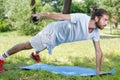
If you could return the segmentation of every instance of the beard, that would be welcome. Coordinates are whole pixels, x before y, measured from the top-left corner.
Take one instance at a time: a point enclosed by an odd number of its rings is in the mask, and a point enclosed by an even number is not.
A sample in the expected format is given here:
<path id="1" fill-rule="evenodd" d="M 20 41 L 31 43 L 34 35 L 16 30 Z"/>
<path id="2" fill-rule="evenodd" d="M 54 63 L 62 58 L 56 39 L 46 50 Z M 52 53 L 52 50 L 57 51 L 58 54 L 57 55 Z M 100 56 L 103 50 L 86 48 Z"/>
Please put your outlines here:
<path id="1" fill-rule="evenodd" d="M 99 19 L 95 24 L 97 25 L 95 26 L 102 30 L 103 29 L 100 24 L 101 17 L 99 17 Z"/>
<path id="2" fill-rule="evenodd" d="M 99 21 L 94 24 L 96 24 L 96 28 L 97 27 L 101 30 L 105 28 L 101 26 L 103 25 L 100 25 L 100 21 Z M 104 24 L 103 26 L 105 26 Z"/>
<path id="3" fill-rule="evenodd" d="M 98 28 L 102 30 L 104 28 L 101 28 L 101 24 L 100 26 L 99 21 L 95 23 Z"/>

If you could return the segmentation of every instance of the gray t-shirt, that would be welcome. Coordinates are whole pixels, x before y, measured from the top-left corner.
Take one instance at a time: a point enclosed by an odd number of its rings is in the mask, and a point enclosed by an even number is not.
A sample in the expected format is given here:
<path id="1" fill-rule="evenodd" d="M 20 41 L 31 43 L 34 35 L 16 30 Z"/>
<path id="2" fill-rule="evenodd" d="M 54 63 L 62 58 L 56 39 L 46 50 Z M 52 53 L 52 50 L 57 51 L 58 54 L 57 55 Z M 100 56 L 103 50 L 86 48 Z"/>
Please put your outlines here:
<path id="1" fill-rule="evenodd" d="M 52 54 L 52 49 L 56 46 L 62 43 L 64 43 L 78 41 L 90 39 L 93 39 L 94 41 L 98 41 L 100 37 L 99 34 L 98 28 L 96 28 L 90 33 L 89 34 L 88 27 L 90 19 L 90 16 L 88 16 L 85 14 L 80 13 L 76 13 L 74 14 L 70 14 L 71 18 L 71 20 L 69 21 L 61 21 L 53 22 L 49 24 L 39 33 L 30 41 L 33 46 L 36 50 L 40 50 L 44 47 L 48 47 L 47 48 L 50 54 L 51 52 Z M 42 45 L 44 46 L 41 46 Z"/>
<path id="2" fill-rule="evenodd" d="M 94 41 L 98 41 L 99 39 L 99 33 L 97 28 L 93 30 L 92 34 L 91 32 L 90 34 L 88 30 L 88 26 L 90 18 L 90 17 L 85 14 L 79 13 L 75 13 L 77 14 L 73 14 L 69 15 L 71 16 L 71 21 L 62 21 L 53 23 L 53 25 L 57 27 L 54 27 L 55 29 L 56 32 L 55 33 L 57 38 L 55 39 L 57 39 L 57 43 L 55 44 L 59 44 L 69 42 L 79 41 L 88 39 L 92 38 Z"/>
<path id="3" fill-rule="evenodd" d="M 49 28 L 50 33 L 51 32 L 54 32 L 55 36 L 54 34 L 54 38 L 51 39 L 54 39 L 50 41 L 52 41 L 50 45 L 52 45 L 52 47 L 53 47 L 62 43 L 64 43 L 78 41 L 90 39 L 93 39 L 94 41 L 98 41 L 100 37 L 99 34 L 98 28 L 96 28 L 91 32 L 93 33 L 89 33 L 88 29 L 88 25 L 90 20 L 90 16 L 89 16 L 85 14 L 80 13 L 76 13 L 74 14 L 70 14 L 71 18 L 71 20 L 69 21 L 62 21 L 54 22 L 48 25 L 48 27 L 47 32 Z"/>

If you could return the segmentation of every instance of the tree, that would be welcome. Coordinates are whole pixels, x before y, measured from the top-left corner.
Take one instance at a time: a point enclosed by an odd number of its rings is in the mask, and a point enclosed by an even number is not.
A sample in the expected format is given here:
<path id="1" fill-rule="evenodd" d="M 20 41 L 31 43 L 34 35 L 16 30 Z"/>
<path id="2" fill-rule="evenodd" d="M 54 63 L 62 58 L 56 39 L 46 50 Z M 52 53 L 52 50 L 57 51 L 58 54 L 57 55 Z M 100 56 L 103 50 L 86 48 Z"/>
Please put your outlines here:
<path id="1" fill-rule="evenodd" d="M 72 1 L 73 0 L 64 0 L 64 3 L 63 14 L 66 14 L 70 13 L 70 9 Z"/>
<path id="2" fill-rule="evenodd" d="M 99 4 L 101 8 L 105 8 L 109 13 L 110 25 L 110 32 L 112 35 L 112 29 L 111 22 L 114 23 L 115 27 L 116 25 L 116 29 L 118 27 L 118 23 L 120 19 L 120 1 L 118 0 L 99 0 L 100 2 L 100 4 Z"/>
<path id="3" fill-rule="evenodd" d="M 36 13 L 35 4 L 35 0 L 31 0 L 31 4 L 30 5 L 32 8 L 32 13 L 35 14 Z"/>

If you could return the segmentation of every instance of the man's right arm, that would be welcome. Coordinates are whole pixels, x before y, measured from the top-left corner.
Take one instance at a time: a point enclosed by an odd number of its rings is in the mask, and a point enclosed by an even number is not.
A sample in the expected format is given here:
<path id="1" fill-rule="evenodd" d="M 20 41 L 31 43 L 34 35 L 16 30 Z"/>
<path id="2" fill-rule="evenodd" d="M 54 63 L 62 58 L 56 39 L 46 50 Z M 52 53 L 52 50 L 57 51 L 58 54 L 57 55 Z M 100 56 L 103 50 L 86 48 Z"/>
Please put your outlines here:
<path id="1" fill-rule="evenodd" d="M 95 49 L 96 55 L 96 66 L 97 74 L 101 74 L 101 69 L 102 57 L 102 51 L 100 47 L 100 42 L 98 41 L 93 41 Z"/>
<path id="2" fill-rule="evenodd" d="M 51 12 L 53 13 L 43 13 L 33 14 L 32 17 L 37 17 L 37 19 L 44 18 L 48 18 L 56 20 L 70 20 L 70 14 L 65 14 L 59 13 L 55 13 Z"/>

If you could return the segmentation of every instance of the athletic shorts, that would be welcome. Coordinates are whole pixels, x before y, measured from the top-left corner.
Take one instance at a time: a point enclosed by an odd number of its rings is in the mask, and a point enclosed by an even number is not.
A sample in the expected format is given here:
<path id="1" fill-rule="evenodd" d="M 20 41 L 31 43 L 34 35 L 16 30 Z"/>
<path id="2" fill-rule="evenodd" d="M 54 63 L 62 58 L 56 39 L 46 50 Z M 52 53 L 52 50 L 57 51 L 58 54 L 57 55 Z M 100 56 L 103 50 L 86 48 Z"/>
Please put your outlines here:
<path id="1" fill-rule="evenodd" d="M 40 51 L 46 48 L 47 48 L 49 54 L 53 53 L 52 52 L 52 49 L 56 46 L 56 42 L 54 41 L 56 41 L 56 37 L 53 29 L 50 28 L 50 26 L 46 26 L 43 30 L 34 36 L 34 37 L 29 40 L 29 41 L 31 45 L 36 51 Z"/>

